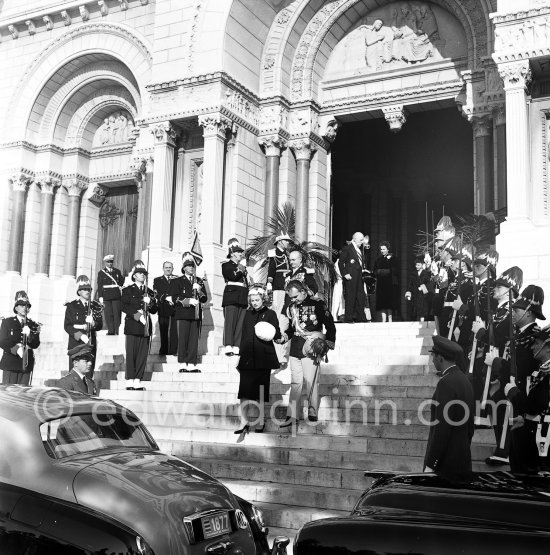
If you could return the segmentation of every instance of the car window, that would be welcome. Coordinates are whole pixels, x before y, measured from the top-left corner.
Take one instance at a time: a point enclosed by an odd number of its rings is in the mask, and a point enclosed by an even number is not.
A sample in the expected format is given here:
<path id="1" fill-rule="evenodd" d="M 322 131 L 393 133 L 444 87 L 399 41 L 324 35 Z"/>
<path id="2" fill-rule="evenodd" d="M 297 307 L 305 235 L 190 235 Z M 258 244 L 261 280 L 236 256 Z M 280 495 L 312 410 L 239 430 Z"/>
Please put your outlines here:
<path id="1" fill-rule="evenodd" d="M 6 533 L 0 529 L 0 554 L 6 555 L 87 555 L 87 551 L 80 548 L 68 545 L 55 540 L 36 535 L 32 533 L 20 532 L 16 532 Z"/>
<path id="2" fill-rule="evenodd" d="M 133 417 L 126 413 L 120 414 L 80 414 L 42 423 L 39 427 L 43 443 L 49 455 L 55 458 L 62 458 L 73 455 L 115 448 L 148 448 L 155 449 L 156 447 L 150 440 L 142 424 Z"/>

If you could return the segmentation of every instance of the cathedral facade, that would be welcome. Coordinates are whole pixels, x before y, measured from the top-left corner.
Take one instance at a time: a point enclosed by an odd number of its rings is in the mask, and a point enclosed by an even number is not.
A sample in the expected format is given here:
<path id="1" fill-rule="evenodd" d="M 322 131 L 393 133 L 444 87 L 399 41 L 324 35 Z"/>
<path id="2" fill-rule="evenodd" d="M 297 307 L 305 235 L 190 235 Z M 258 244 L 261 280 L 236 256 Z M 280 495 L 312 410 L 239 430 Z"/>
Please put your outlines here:
<path id="1" fill-rule="evenodd" d="M 126 274 L 136 257 L 148 262 L 152 275 L 160 274 L 163 260 L 173 260 L 176 270 L 198 232 L 211 297 L 206 326 L 210 346 L 221 344 L 221 267 L 228 239 L 236 236 L 245 247 L 252 237 L 262 234 L 274 208 L 289 200 L 295 205 L 298 238 L 338 246 L 355 231 L 369 232 L 374 242 L 389 238 L 401 246 L 422 227 L 428 231 L 443 210 L 463 201 L 466 212 L 503 214 L 497 241 L 501 270 L 515 263 L 523 268 L 526 282 L 550 288 L 549 120 L 550 116 L 550 0 L 85 0 L 61 2 L 50 0 L 5 0 L 0 3 L 0 67 L 3 78 L 0 107 L 0 298 L 7 308 L 17 289 L 28 289 L 35 317 L 46 324 L 44 338 L 56 340 L 60 306 L 74 295 L 76 275 L 89 273 L 94 281 L 105 254 L 115 254 L 115 265 Z M 408 248 L 397 254 L 407 263 Z"/>

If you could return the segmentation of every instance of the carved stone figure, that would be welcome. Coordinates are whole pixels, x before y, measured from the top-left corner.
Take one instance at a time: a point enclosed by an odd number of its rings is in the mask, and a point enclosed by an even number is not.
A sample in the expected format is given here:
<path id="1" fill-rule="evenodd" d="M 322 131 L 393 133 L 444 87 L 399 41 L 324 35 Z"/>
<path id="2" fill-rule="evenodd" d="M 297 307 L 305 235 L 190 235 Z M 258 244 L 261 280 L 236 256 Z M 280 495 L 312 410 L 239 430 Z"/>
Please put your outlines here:
<path id="1" fill-rule="evenodd" d="M 392 50 L 393 34 L 390 28 L 384 27 L 382 19 L 376 19 L 372 26 L 365 25 L 366 62 L 367 66 L 375 70 L 381 69 L 383 63 L 388 63 L 392 61 Z"/>
<path id="2" fill-rule="evenodd" d="M 99 139 L 99 143 L 102 145 L 117 144 L 126 142 L 132 138 L 134 123 L 129 113 L 125 110 L 111 113 L 104 121 L 103 125 L 98 129 Z"/>

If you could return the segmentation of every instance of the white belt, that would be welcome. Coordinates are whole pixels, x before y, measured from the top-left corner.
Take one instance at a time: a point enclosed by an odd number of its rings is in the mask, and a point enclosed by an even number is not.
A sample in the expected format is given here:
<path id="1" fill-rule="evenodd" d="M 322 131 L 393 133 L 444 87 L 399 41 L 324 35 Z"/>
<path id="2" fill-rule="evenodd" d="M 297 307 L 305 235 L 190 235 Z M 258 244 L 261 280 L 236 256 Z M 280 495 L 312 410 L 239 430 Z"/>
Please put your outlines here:
<path id="1" fill-rule="evenodd" d="M 225 283 L 227 284 L 225 285 L 233 285 L 238 286 L 245 287 L 247 286 L 243 283 L 241 282 L 229 281 Z"/>
<path id="2" fill-rule="evenodd" d="M 540 423 L 541 421 L 541 416 L 539 415 L 532 415 L 526 414 L 525 417 L 526 420 L 531 420 L 529 421 Z M 550 415 L 545 415 L 543 419 L 544 422 L 549 423 L 550 421 Z"/>
<path id="3" fill-rule="evenodd" d="M 112 285 L 104 285 L 103 288 L 120 288 L 120 286 L 118 285 L 114 285 L 114 284 Z"/>
<path id="4" fill-rule="evenodd" d="M 453 302 L 444 302 L 444 307 L 451 307 L 453 306 Z"/>

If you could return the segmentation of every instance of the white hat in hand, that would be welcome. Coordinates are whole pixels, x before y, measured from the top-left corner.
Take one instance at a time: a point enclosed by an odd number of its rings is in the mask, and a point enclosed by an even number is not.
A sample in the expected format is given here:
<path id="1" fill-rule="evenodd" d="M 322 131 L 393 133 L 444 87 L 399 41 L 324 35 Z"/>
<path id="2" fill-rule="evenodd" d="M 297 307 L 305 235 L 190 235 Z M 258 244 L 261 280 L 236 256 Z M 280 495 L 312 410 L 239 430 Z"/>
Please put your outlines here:
<path id="1" fill-rule="evenodd" d="M 276 333 L 276 329 L 273 325 L 268 322 L 262 321 L 256 323 L 254 327 L 256 336 L 260 339 L 266 341 L 272 341 Z"/>

